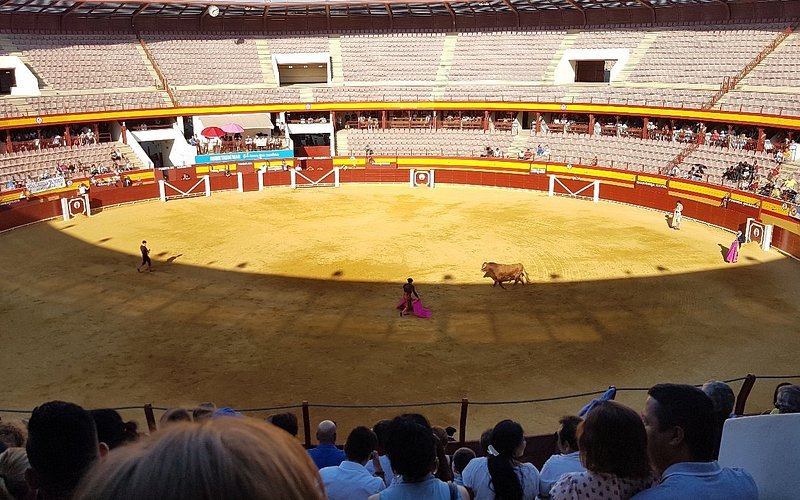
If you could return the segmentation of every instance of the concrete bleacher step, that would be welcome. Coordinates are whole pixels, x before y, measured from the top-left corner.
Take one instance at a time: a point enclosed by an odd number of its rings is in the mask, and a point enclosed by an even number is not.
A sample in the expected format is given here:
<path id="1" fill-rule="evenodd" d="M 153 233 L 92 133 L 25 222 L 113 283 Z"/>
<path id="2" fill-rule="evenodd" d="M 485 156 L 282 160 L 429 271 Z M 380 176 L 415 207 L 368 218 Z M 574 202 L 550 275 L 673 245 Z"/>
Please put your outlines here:
<path id="1" fill-rule="evenodd" d="M 435 82 L 435 87 L 432 94 L 432 100 L 444 100 L 445 90 L 449 80 L 449 74 L 453 63 L 458 36 L 457 33 L 446 33 L 439 64 L 436 75 Z"/>
<path id="2" fill-rule="evenodd" d="M 0 54 L 17 57 L 22 61 L 37 79 L 40 89 L 51 88 L 49 84 L 38 74 L 34 67 L 23 53 L 9 37 L 3 34 L 0 34 Z"/>
<path id="3" fill-rule="evenodd" d="M 659 31 L 652 31 L 646 33 L 637 46 L 632 50 L 629 58 L 624 68 L 619 73 L 616 82 L 626 82 L 638 65 L 644 55 L 656 41 L 659 35 Z"/>
<path id="4" fill-rule="evenodd" d="M 737 89 L 747 85 L 753 74 L 758 71 L 758 67 L 762 65 L 770 65 L 774 63 L 774 61 L 779 61 L 787 57 L 781 53 L 781 48 L 790 44 L 794 41 L 800 39 L 800 32 L 793 32 L 783 39 L 777 47 L 765 56 L 763 60 L 757 65 L 743 78 L 736 85 Z"/>
<path id="5" fill-rule="evenodd" d="M 524 130 L 520 130 L 519 134 L 515 136 L 510 146 L 506 149 L 505 156 L 508 158 L 512 158 L 516 159 L 518 156 L 520 151 L 524 151 L 527 147 L 528 140 L 530 136 L 529 131 Z"/>
<path id="6" fill-rule="evenodd" d="M 118 143 L 116 147 L 134 167 L 138 170 L 146 168 L 141 160 L 131 147 L 128 144 Z"/>
<path id="7" fill-rule="evenodd" d="M 565 52 L 572 47 L 573 47 L 579 34 L 578 32 L 568 32 L 561 40 L 561 42 L 558 48 L 553 55 L 543 75 L 543 84 L 548 85 L 555 85 L 555 71 Z"/>
<path id="8" fill-rule="evenodd" d="M 348 130 L 343 129 L 336 132 L 335 136 L 336 146 L 336 152 L 337 156 L 348 156 L 351 154 L 350 152 L 348 140 Z"/>
<path id="9" fill-rule="evenodd" d="M 32 106 L 30 106 L 24 97 L 6 97 L 3 101 L 6 105 L 16 109 L 20 116 L 29 116 L 36 115 L 37 113 Z"/>
<path id="10" fill-rule="evenodd" d="M 277 87 L 277 83 L 275 79 L 271 50 L 267 39 L 257 38 L 255 42 L 257 49 L 259 63 L 262 75 L 262 79 L 264 83 L 271 87 Z"/>
<path id="11" fill-rule="evenodd" d="M 160 89 L 161 86 L 161 82 L 157 72 L 155 68 L 148 57 L 148 55 L 141 43 L 132 44 L 136 49 L 140 56 L 147 70 L 153 81 L 153 85 Z M 171 101 L 167 101 L 170 106 L 172 105 Z"/>
<path id="12" fill-rule="evenodd" d="M 299 87 L 299 94 L 300 102 L 305 103 L 310 103 L 314 102 L 313 88 L 309 87 Z"/>
<path id="13" fill-rule="evenodd" d="M 342 55 L 340 35 L 331 35 L 328 40 L 329 48 L 329 53 L 331 60 L 331 68 L 332 72 L 331 83 L 334 85 L 342 85 L 344 82 Z"/>

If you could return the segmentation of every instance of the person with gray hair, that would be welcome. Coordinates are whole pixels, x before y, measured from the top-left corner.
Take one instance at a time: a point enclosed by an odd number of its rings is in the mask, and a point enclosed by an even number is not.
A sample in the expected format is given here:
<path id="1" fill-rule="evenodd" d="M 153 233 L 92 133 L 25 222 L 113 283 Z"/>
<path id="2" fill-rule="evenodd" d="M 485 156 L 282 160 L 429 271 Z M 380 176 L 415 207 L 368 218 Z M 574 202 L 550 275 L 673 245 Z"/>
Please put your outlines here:
<path id="1" fill-rule="evenodd" d="M 733 411 L 735 403 L 735 396 L 733 390 L 727 383 L 716 380 L 711 380 L 702 385 L 702 391 L 712 400 L 714 414 L 717 424 L 714 457 L 718 459 L 724 423 L 731 415 Z"/>
<path id="2" fill-rule="evenodd" d="M 345 459 L 345 453 L 336 447 L 336 424 L 330 420 L 324 420 L 319 423 L 316 434 L 319 445 L 307 451 L 319 469 L 326 467 L 339 466 Z"/>
<path id="3" fill-rule="evenodd" d="M 800 385 L 785 385 L 778 389 L 775 403 L 775 407 L 778 413 L 782 414 L 793 413 L 800 413 Z"/>

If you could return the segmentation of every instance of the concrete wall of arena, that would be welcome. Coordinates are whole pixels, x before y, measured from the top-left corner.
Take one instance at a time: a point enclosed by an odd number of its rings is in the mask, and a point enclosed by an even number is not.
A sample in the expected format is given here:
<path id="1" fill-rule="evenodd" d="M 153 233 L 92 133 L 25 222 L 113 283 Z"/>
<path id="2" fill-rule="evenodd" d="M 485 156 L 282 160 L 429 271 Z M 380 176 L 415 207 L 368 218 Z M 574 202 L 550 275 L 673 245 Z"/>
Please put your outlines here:
<path id="1" fill-rule="evenodd" d="M 301 171 L 296 180 L 301 185 L 316 182 L 333 183 L 329 165 L 341 166 L 340 183 L 384 183 L 409 184 L 409 169 L 434 170 L 436 184 L 469 185 L 547 191 L 549 186 L 549 175 L 555 175 L 562 184 L 574 192 L 595 180 L 601 180 L 600 198 L 670 213 L 679 199 L 684 205 L 684 216 L 733 231 L 744 228 L 749 217 L 774 226 L 772 246 L 800 259 L 800 217 L 797 213 L 798 208 L 780 201 L 730 189 L 687 180 L 606 168 L 497 159 L 411 157 L 373 158 L 384 167 L 365 166 L 366 158 L 339 157 Z M 168 170 L 169 183 L 186 192 L 204 175 L 209 175 L 212 192 L 239 189 L 237 173 L 242 172 L 243 191 L 257 191 L 259 175 L 263 175 L 264 187 L 289 186 L 291 180 L 290 171 L 272 170 L 259 174 L 257 169 L 264 165 L 244 164 L 206 165 Z M 18 192 L 4 193 L 0 200 L 0 231 L 61 216 L 60 197 L 75 197 L 77 189 L 65 188 L 53 193 L 45 193 L 20 201 Z M 91 209 L 96 212 L 107 207 L 138 201 L 159 199 L 158 180 L 164 179 L 164 170 L 126 174 L 136 182 L 132 187 L 98 186 L 90 190 Z M 564 189 L 557 185 L 556 192 L 564 195 Z M 189 180 L 181 180 L 184 174 L 189 174 Z"/>

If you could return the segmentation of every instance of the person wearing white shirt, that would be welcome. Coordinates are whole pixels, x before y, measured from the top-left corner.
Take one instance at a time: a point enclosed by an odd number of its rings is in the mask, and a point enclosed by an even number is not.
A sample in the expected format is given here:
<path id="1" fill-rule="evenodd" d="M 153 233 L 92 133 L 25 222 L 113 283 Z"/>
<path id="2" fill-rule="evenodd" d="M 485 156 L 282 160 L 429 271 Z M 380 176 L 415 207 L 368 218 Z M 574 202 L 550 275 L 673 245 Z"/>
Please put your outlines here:
<path id="1" fill-rule="evenodd" d="M 381 468 L 375 448 L 378 442 L 376 434 L 371 430 L 364 426 L 353 429 L 348 437 L 344 448 L 346 460 L 338 466 L 320 468 L 320 474 L 328 500 L 365 500 L 371 495 L 382 491 L 385 487 L 383 476 L 384 472 Z M 375 469 L 375 476 L 366 469 L 365 465 L 371 458 Z"/>
<path id="2" fill-rule="evenodd" d="M 500 422 L 494 427 L 488 457 L 475 458 L 466 466 L 462 474 L 464 486 L 471 490 L 474 500 L 494 500 L 498 498 L 520 498 L 524 500 L 534 500 L 539 493 L 539 471 L 535 466 L 529 463 L 521 463 L 517 460 L 525 451 L 526 443 L 521 425 L 511 420 L 505 420 Z"/>
<path id="3" fill-rule="evenodd" d="M 385 447 L 388 434 L 388 428 L 391 420 L 381 420 L 374 425 L 372 430 L 376 434 L 378 442 L 376 449 L 378 456 L 380 466 L 384 473 L 384 482 L 387 487 L 391 485 L 395 479 L 395 475 L 389 459 L 385 451 Z M 374 460 L 369 460 L 365 467 L 371 473 L 375 472 Z M 353 157 L 352 161 L 356 161 Z"/>
<path id="4" fill-rule="evenodd" d="M 576 433 L 578 426 L 583 420 L 576 416 L 564 416 L 559 421 L 560 427 L 557 433 L 557 447 L 561 453 L 551 456 L 545 463 L 540 474 L 540 488 L 539 498 L 549 498 L 549 493 L 552 485 L 560 479 L 563 474 L 573 472 L 582 472 L 586 470 L 581 462 Z"/>

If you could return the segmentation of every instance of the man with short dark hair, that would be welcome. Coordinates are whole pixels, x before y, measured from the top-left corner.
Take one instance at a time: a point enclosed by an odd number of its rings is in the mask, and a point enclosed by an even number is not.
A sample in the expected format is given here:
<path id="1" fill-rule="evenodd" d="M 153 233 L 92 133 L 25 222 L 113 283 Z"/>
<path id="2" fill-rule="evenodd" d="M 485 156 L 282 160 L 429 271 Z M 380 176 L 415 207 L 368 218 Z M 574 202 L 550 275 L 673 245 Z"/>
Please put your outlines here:
<path id="1" fill-rule="evenodd" d="M 543 465 L 540 475 L 540 498 L 549 498 L 550 488 L 566 473 L 587 471 L 581 462 L 577 438 L 577 429 L 582 419 L 576 416 L 564 416 L 559 421 L 560 426 L 557 432 L 557 446 L 560 453 L 552 456 Z"/>
<path id="2" fill-rule="evenodd" d="M 393 483 L 394 479 L 394 472 L 387 454 L 386 455 L 385 446 L 388 436 L 388 427 L 392 421 L 384 419 L 376 423 L 373 427 L 373 431 L 377 437 L 378 442 L 376 448 L 378 456 L 380 468 L 384 471 L 384 482 L 387 487 Z M 367 470 L 371 473 L 375 473 L 376 469 L 374 460 L 370 460 L 366 465 Z"/>
<path id="3" fill-rule="evenodd" d="M 346 458 L 340 465 L 322 468 L 320 473 L 328 500 L 365 500 L 371 495 L 379 492 L 386 488 L 383 478 L 384 471 L 382 470 L 375 451 L 378 441 L 377 437 L 373 431 L 364 426 L 353 429 L 347 439 L 344 450 Z M 365 468 L 366 464 L 371 458 L 376 471 L 374 476 Z"/>
<path id="4" fill-rule="evenodd" d="M 476 458 L 476 453 L 471 448 L 465 447 L 461 447 L 454 452 L 452 460 L 452 466 L 454 478 L 453 481 L 457 486 L 464 486 L 463 477 L 462 475 L 463 471 L 472 459 Z"/>
<path id="5" fill-rule="evenodd" d="M 267 417 L 266 421 L 284 430 L 293 436 L 297 437 L 299 429 L 297 417 L 294 413 L 289 412 L 274 414 Z"/>
<path id="6" fill-rule="evenodd" d="M 335 444 L 336 440 L 336 425 L 333 421 L 325 420 L 318 425 L 316 435 L 319 445 L 307 451 L 319 469 L 327 467 L 340 465 L 345 459 L 345 453 L 337 448 Z"/>
<path id="7" fill-rule="evenodd" d="M 652 465 L 661 476 L 659 484 L 632 497 L 637 500 L 654 500 L 684 498 L 701 498 L 705 500 L 758 500 L 758 489 L 753 479 L 746 471 L 735 468 L 722 468 L 714 459 L 716 435 L 716 425 L 712 401 L 699 389 L 690 385 L 670 384 L 660 384 L 650 388 L 642 417 L 647 434 L 648 452 Z"/>
<path id="8" fill-rule="evenodd" d="M 25 475 L 31 490 L 38 490 L 36 498 L 45 500 L 70 498 L 78 483 L 93 464 L 109 450 L 106 446 L 98 442 L 95 424 L 90 414 L 78 405 L 60 401 L 51 401 L 34 409 L 28 424 L 27 454 L 31 467 Z"/>

